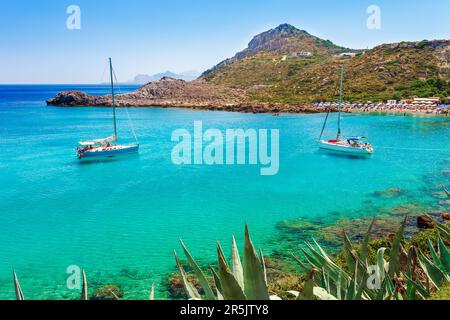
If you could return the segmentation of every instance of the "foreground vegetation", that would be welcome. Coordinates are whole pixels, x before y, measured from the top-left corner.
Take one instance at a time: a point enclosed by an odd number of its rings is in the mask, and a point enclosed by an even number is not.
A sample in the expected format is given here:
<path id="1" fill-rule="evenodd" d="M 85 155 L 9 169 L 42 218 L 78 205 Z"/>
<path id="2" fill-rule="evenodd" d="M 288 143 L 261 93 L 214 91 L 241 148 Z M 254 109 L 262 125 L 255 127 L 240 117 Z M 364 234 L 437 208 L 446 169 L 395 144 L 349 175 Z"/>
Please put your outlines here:
<path id="1" fill-rule="evenodd" d="M 176 264 L 188 298 L 194 300 L 279 300 L 283 299 L 298 300 L 450 300 L 450 226 L 434 221 L 435 228 L 418 234 L 408 241 L 404 239 L 406 217 L 396 234 L 386 239 L 371 239 L 371 233 L 376 220 L 372 222 L 359 245 L 352 242 L 344 231 L 342 238 L 342 249 L 339 254 L 333 257 L 315 240 L 303 244 L 297 254 L 292 254 L 292 260 L 297 262 L 301 275 L 295 279 L 302 282 L 297 284 L 289 283 L 296 288 L 288 288 L 284 291 L 272 292 L 268 282 L 266 263 L 262 250 L 257 251 L 252 243 L 248 226 L 245 227 L 245 239 L 243 255 L 239 253 L 234 236 L 232 240 L 230 261 L 226 258 L 220 243 L 216 247 L 218 258 L 217 268 L 210 266 L 208 275 L 201 268 L 182 241 L 181 246 L 191 273 L 195 276 L 196 284 L 192 282 L 176 251 L 174 253 Z M 108 299 L 119 300 L 124 293 L 116 286 L 110 285 L 98 289 L 89 298 L 87 277 L 83 270 L 82 281 L 81 300 L 100 300 Z M 13 273 L 16 300 L 25 300 L 16 272 Z M 155 285 L 153 284 L 150 291 L 149 300 L 155 300 Z M 450 200 L 450 193 L 445 189 L 446 194 Z"/>
<path id="2" fill-rule="evenodd" d="M 344 232 L 343 247 L 344 262 L 334 259 L 315 241 L 308 243 L 301 250 L 302 258 L 293 255 L 306 279 L 302 291 L 290 290 L 276 294 L 269 292 L 264 257 L 261 251 L 257 253 L 250 238 L 247 226 L 245 232 L 245 243 L 242 263 L 233 237 L 230 264 L 226 259 L 220 245 L 217 245 L 218 259 L 218 270 L 210 268 L 213 280 L 212 285 L 182 242 L 182 247 L 191 268 L 203 290 L 203 295 L 187 280 L 186 272 L 175 254 L 178 267 L 189 298 L 196 300 L 204 299 L 213 300 L 278 300 L 282 299 L 313 300 L 417 300 L 430 299 L 437 292 L 449 285 L 450 277 L 450 254 L 444 242 L 450 242 L 450 227 L 437 223 L 438 232 L 436 242 L 429 241 L 429 247 L 427 253 L 409 244 L 406 251 L 403 241 L 404 223 L 400 228 L 391 243 L 389 248 L 383 247 L 378 248 L 375 261 L 369 260 L 369 248 L 372 223 L 361 245 L 357 246 L 352 243 Z"/>

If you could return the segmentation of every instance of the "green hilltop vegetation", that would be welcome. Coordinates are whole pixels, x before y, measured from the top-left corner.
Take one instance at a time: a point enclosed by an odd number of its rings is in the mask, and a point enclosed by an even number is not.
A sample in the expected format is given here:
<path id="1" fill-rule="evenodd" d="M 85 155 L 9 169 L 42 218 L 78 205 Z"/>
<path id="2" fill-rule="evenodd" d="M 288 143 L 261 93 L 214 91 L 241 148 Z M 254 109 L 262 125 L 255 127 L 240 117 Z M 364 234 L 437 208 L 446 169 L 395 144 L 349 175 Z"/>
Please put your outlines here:
<path id="1" fill-rule="evenodd" d="M 346 72 L 345 90 L 344 94 L 347 101 L 386 101 L 384 100 L 418 97 L 448 97 L 450 93 L 450 66 L 448 60 L 450 52 L 450 40 L 441 40 L 384 44 L 369 50 L 354 50 L 338 46 L 327 40 L 323 40 L 287 24 L 283 25 L 256 36 L 249 44 L 248 48 L 236 54 L 233 58 L 227 59 L 203 74 L 202 78 L 209 82 L 247 90 L 252 101 L 271 103 L 294 104 L 311 102 L 336 100 L 338 95 L 339 65 L 344 64 Z M 351 53 L 355 56 L 350 59 L 343 59 L 338 55 L 342 53 Z M 309 52 L 313 56 L 307 56 Z"/>

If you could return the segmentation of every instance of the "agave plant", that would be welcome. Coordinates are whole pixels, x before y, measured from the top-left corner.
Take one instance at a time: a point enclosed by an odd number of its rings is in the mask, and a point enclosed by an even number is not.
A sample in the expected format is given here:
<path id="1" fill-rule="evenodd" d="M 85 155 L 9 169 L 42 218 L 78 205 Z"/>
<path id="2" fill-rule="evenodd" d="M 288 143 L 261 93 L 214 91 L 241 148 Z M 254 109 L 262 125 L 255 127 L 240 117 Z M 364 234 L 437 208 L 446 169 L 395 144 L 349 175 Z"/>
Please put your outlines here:
<path id="1" fill-rule="evenodd" d="M 217 272 L 211 265 L 210 269 L 215 289 L 210 284 L 203 272 L 191 255 L 182 240 L 180 241 L 183 250 L 189 264 L 204 291 L 203 297 L 193 284 L 188 281 L 186 272 L 180 262 L 176 250 L 175 255 L 176 263 L 180 272 L 184 286 L 189 298 L 195 300 L 205 299 L 210 300 L 267 300 L 272 299 L 276 300 L 280 299 L 278 296 L 272 295 L 268 292 L 266 269 L 263 255 L 261 250 L 257 253 L 252 243 L 247 224 L 245 230 L 245 243 L 242 263 L 234 236 L 232 238 L 231 263 L 228 262 L 219 243 L 217 244 L 218 264 Z"/>
<path id="2" fill-rule="evenodd" d="M 380 248 L 377 253 L 376 266 L 370 266 L 367 259 L 368 246 L 370 235 L 374 223 L 373 221 L 364 238 L 359 255 L 354 248 L 346 234 L 343 237 L 344 245 L 343 250 L 347 268 L 350 272 L 346 271 L 335 262 L 315 240 L 313 244 L 305 243 L 306 248 L 301 250 L 307 262 L 304 262 L 294 255 L 295 259 L 303 270 L 308 276 L 308 286 L 305 285 L 305 290 L 310 290 L 303 297 L 318 299 L 358 300 L 409 300 L 424 299 L 429 298 L 433 290 L 439 290 L 440 286 L 450 281 L 450 253 L 439 235 L 436 246 L 437 252 L 430 240 L 431 261 L 424 253 L 412 246 L 407 253 L 401 244 L 405 223 L 402 224 L 393 241 L 390 249 Z M 421 281 L 419 274 L 419 265 L 425 274 L 425 281 Z M 449 230 L 445 225 L 438 224 L 439 230 Z M 389 249 L 389 262 L 384 258 Z M 297 296 L 302 299 L 302 294 Z"/>

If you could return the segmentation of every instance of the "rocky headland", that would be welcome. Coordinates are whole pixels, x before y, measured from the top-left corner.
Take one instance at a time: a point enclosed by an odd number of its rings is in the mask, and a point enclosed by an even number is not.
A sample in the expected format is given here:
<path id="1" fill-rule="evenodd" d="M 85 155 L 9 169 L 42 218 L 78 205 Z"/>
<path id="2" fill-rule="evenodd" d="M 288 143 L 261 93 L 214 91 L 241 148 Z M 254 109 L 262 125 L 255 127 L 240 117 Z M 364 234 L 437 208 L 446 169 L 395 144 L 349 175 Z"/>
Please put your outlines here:
<path id="1" fill-rule="evenodd" d="M 290 113 L 316 113 L 321 111 L 311 105 L 304 104 L 294 105 L 285 105 L 273 103 L 260 103 L 250 102 L 247 92 L 241 89 L 212 84 L 204 80 L 185 81 L 164 76 L 161 80 L 149 83 L 143 86 L 134 92 L 127 94 L 121 94 L 116 96 L 116 105 L 119 107 L 160 107 L 185 108 L 205 110 L 215 110 L 239 112 L 252 113 L 277 113 L 281 112 Z M 53 98 L 48 100 L 47 105 L 52 106 L 73 107 L 77 106 L 96 107 L 110 107 L 112 103 L 111 95 L 97 96 L 89 95 L 83 92 L 77 91 L 60 92 Z"/>

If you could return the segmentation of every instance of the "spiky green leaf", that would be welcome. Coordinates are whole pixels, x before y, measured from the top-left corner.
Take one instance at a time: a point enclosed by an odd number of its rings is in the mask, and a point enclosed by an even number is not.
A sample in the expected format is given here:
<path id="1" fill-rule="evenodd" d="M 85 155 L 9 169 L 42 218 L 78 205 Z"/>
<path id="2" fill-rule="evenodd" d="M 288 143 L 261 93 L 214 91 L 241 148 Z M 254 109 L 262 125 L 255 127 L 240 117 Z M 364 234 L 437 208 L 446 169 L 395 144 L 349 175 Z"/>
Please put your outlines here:
<path id="1" fill-rule="evenodd" d="M 222 295 L 225 300 L 245 300 L 247 299 L 241 287 L 232 273 L 226 261 L 225 257 L 219 243 L 217 245 L 218 258 L 219 264 L 218 275 L 222 289 Z M 266 300 L 269 300 L 268 296 Z"/>
<path id="2" fill-rule="evenodd" d="M 256 252 L 251 240 L 248 228 L 248 225 L 246 225 L 245 230 L 245 237 L 244 260 L 244 288 L 246 297 L 250 300 L 269 300 L 269 296 L 263 268 L 262 269 L 262 264 Z"/>
<path id="3" fill-rule="evenodd" d="M 83 281 L 82 285 L 81 300 L 88 300 L 88 287 L 86 274 L 84 270 L 82 272 L 82 281 Z"/>
<path id="4" fill-rule="evenodd" d="M 367 259 L 368 247 L 372 230 L 374 226 L 376 219 L 374 218 L 371 223 L 366 234 L 365 235 L 361 249 L 361 251 L 360 258 L 363 263 L 367 263 Z"/>
<path id="5" fill-rule="evenodd" d="M 448 277 L 444 274 L 442 270 L 440 269 L 432 262 L 422 253 L 419 251 L 418 255 L 419 263 L 421 267 L 424 271 L 426 274 L 428 279 L 436 288 L 440 288 L 440 287 L 444 281 L 449 281 Z"/>
<path id="6" fill-rule="evenodd" d="M 438 240 L 437 238 L 439 252 L 441 261 L 445 271 L 446 271 L 447 275 L 449 275 L 450 277 L 450 254 L 443 241 L 439 235 L 438 236 Z"/>
<path id="7" fill-rule="evenodd" d="M 389 257 L 389 265 L 388 274 L 391 279 L 394 275 L 399 274 L 400 270 L 400 261 L 399 263 L 400 249 L 401 241 L 403 237 L 407 217 L 405 217 L 405 219 L 401 225 L 401 226 L 396 234 L 391 247 Z"/>
<path id="8" fill-rule="evenodd" d="M 175 250 L 174 249 L 174 254 L 177 266 L 182 279 L 182 281 L 189 299 L 194 300 L 201 300 L 201 296 L 195 286 L 188 281 L 186 272 L 185 271 L 179 260 L 178 256 Z"/>
<path id="9" fill-rule="evenodd" d="M 15 271 L 13 271 L 13 275 L 14 283 L 15 292 L 16 300 L 25 300 L 24 297 L 17 275 Z"/>
<path id="10" fill-rule="evenodd" d="M 216 298 L 210 285 L 201 269 L 193 258 L 185 245 L 181 239 L 180 241 L 181 245 L 190 265 L 198 280 L 205 293 L 207 299 L 210 300 L 215 300 Z"/>
<path id="11" fill-rule="evenodd" d="M 232 272 L 235 277 L 237 282 L 238 282 L 242 289 L 244 289 L 244 280 L 243 269 L 239 253 L 236 242 L 234 236 L 232 236 L 232 249 L 231 258 Z"/>

